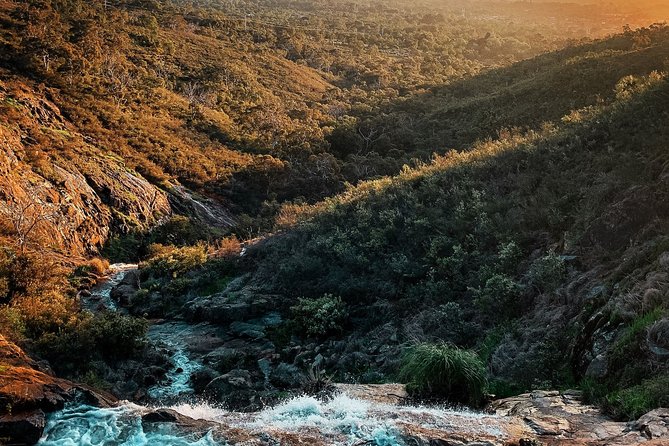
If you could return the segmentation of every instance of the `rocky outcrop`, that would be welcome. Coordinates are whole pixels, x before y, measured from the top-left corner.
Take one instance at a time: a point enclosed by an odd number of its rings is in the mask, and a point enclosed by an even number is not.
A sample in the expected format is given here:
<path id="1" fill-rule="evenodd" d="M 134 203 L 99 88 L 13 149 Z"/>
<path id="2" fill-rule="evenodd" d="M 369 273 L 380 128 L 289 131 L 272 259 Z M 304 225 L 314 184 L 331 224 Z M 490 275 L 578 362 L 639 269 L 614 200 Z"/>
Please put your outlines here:
<path id="1" fill-rule="evenodd" d="M 94 390 L 87 386 L 79 385 L 53 376 L 40 368 L 39 364 L 29 358 L 21 349 L 0 335 L 0 438 L 9 444 L 32 445 L 40 438 L 46 423 L 46 413 L 61 409 L 66 403 L 77 397 L 82 398 L 86 403 L 100 407 L 110 407 L 117 402 L 113 396 Z"/>
<path id="2" fill-rule="evenodd" d="M 61 114 L 59 109 L 41 95 L 35 95 L 26 87 L 13 86 L 12 98 L 6 93 L 5 84 L 0 80 L 0 101 L 11 99 L 20 117 L 11 127 L 0 122 L 0 216 L 16 234 L 18 242 L 49 248 L 71 255 L 85 255 L 97 252 L 110 235 L 110 230 L 124 231 L 149 228 L 171 213 L 167 194 L 154 186 L 136 172 L 126 167 L 123 159 L 96 145 L 92 140 L 84 138 Z M 67 141 L 66 150 L 62 141 Z"/>
<path id="3" fill-rule="evenodd" d="M 629 423 L 616 422 L 603 415 L 597 408 L 581 404 L 580 393 L 576 391 L 559 392 L 537 391 L 534 392 L 496 401 L 491 404 L 490 409 L 499 415 L 507 417 L 516 417 L 523 420 L 533 433 L 533 439 L 547 446 L 620 446 L 644 444 L 669 444 L 669 412 L 665 409 L 656 410 L 640 418 L 637 422 Z"/>

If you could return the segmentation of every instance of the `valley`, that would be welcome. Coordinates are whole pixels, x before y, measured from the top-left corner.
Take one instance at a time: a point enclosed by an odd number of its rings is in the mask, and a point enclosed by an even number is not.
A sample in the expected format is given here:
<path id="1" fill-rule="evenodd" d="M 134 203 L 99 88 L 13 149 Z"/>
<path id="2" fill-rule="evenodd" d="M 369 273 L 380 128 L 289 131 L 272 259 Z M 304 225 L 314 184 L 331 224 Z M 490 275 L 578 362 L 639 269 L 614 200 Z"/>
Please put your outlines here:
<path id="1" fill-rule="evenodd" d="M 667 177 L 669 129 L 669 13 L 661 2 L 516 1 L 355 1 L 0 0 L 0 444 L 85 445 L 414 445 L 661 445 L 669 438 L 669 218 Z"/>

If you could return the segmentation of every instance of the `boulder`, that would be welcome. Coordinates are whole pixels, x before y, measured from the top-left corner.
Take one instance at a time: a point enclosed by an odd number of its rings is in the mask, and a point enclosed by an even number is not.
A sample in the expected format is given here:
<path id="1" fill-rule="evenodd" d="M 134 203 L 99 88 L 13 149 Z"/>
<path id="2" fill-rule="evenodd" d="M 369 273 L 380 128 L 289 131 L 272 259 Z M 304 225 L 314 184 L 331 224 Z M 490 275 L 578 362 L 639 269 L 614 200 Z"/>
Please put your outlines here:
<path id="1" fill-rule="evenodd" d="M 131 303 L 133 298 L 140 287 L 140 282 L 139 271 L 135 270 L 128 272 L 117 286 L 113 288 L 110 295 L 112 299 L 122 306 L 129 306 Z"/>
<path id="2" fill-rule="evenodd" d="M 228 373 L 212 380 L 205 388 L 205 393 L 214 397 L 222 398 L 231 393 L 240 390 L 246 390 L 252 388 L 251 374 L 248 370 L 236 369 Z"/>
<path id="3" fill-rule="evenodd" d="M 178 431 L 195 436 L 203 437 L 211 432 L 217 440 L 220 440 L 221 444 L 226 444 L 223 438 L 217 438 L 221 437 L 215 432 L 219 426 L 215 423 L 204 420 L 198 420 L 188 417 L 170 409 L 161 408 L 148 413 L 142 416 L 142 426 L 145 431 L 150 431 L 156 428 L 161 424 L 170 424 Z"/>
<path id="4" fill-rule="evenodd" d="M 647 439 L 666 439 L 669 444 L 669 409 L 662 408 L 654 410 L 640 417 L 632 426 L 633 429 L 641 432 Z"/>
<path id="5" fill-rule="evenodd" d="M 8 444 L 19 446 L 36 444 L 41 437 L 46 424 L 46 416 L 44 412 L 38 408 L 34 410 L 2 415 L 0 417 L 0 439 L 8 439 Z"/>
<path id="6" fill-rule="evenodd" d="M 294 365 L 285 363 L 280 363 L 271 371 L 270 378 L 270 382 L 275 386 L 279 388 L 297 388 L 304 382 L 305 376 L 301 369 Z"/>

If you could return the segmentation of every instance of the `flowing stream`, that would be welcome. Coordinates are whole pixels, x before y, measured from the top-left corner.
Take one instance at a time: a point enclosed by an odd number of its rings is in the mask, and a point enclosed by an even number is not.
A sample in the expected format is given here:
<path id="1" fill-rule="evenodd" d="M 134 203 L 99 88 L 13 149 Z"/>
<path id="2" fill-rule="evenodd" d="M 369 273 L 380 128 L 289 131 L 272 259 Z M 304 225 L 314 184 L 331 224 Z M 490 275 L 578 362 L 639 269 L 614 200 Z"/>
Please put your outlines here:
<path id="1" fill-rule="evenodd" d="M 276 406 L 254 413 L 241 413 L 228 411 L 205 402 L 193 403 L 189 383 L 191 374 L 202 366 L 189 358 L 186 340 L 190 326 L 182 322 L 170 322 L 153 325 L 147 334 L 152 341 L 166 346 L 171 352 L 172 367 L 165 380 L 149 389 L 147 394 L 156 402 L 145 407 L 127 401 L 114 408 L 98 408 L 80 404 L 70 404 L 63 410 L 50 415 L 40 446 L 137 446 L 180 445 L 207 446 L 230 444 L 259 445 L 279 445 L 298 444 L 321 445 L 339 445 L 402 446 L 415 443 L 406 441 L 408 431 L 436 429 L 441 432 L 464 432 L 476 438 L 492 438 L 504 441 L 512 429 L 504 418 L 485 414 L 441 408 L 414 407 L 367 401 L 352 397 L 342 392 L 329 399 L 320 400 L 309 396 L 296 397 Z M 121 282 L 127 273 L 136 269 L 136 265 L 114 265 L 109 279 L 97 287 L 83 304 L 86 308 L 118 311 L 117 305 L 110 296 L 112 288 Z M 142 416 L 164 406 L 193 420 L 202 420 L 199 429 L 183 429 L 171 423 L 143 423 Z"/>

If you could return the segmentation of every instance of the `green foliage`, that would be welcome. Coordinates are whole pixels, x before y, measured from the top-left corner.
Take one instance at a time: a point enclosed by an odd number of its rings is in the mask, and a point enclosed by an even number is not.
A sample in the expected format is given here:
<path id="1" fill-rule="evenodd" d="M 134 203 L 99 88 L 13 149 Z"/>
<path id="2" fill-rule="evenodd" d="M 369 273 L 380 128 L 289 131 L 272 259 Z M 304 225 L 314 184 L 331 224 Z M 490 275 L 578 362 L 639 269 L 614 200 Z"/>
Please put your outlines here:
<path id="1" fill-rule="evenodd" d="M 155 276 L 160 277 L 166 276 L 175 278 L 185 273 L 205 264 L 207 257 L 207 252 L 204 245 L 176 247 L 158 244 L 150 245 L 149 252 L 149 259 L 141 264 L 142 274 L 147 277 Z"/>
<path id="2" fill-rule="evenodd" d="M 637 419 L 646 413 L 658 407 L 667 407 L 669 404 L 669 374 L 665 374 L 644 381 L 639 385 L 613 392 L 606 396 L 605 405 L 606 410 L 617 419 L 628 420 L 628 421 Z"/>
<path id="3" fill-rule="evenodd" d="M 485 366 L 479 357 L 472 351 L 462 350 L 447 344 L 419 344 L 408 349 L 404 356 L 400 373 L 400 377 L 407 382 L 407 390 L 415 397 L 437 397 L 444 398 L 453 403 L 461 403 L 476 406 L 480 405 L 483 401 L 488 385 Z"/>
<path id="4" fill-rule="evenodd" d="M 343 329 L 342 325 L 346 320 L 348 316 L 348 311 L 347 306 L 340 297 L 336 297 L 330 294 L 326 294 L 319 298 L 315 299 L 300 298 L 297 305 L 290 308 L 295 322 L 299 328 L 300 332 L 310 336 L 320 337 L 339 332 Z"/>
<path id="5" fill-rule="evenodd" d="M 552 251 L 546 255 L 534 261 L 531 265 L 527 274 L 529 283 L 543 292 L 549 292 L 557 288 L 564 278 L 566 274 L 566 266 L 563 258 Z"/>
<path id="6" fill-rule="evenodd" d="M 478 308 L 486 314 L 493 315 L 496 319 L 504 316 L 511 317 L 517 314 L 523 303 L 521 299 L 524 287 L 513 279 L 502 274 L 495 274 L 488 278 L 482 288 L 474 291 L 475 301 Z"/>
<path id="7" fill-rule="evenodd" d="M 83 315 L 80 319 L 65 327 L 58 332 L 46 333 L 37 339 L 35 349 L 43 357 L 49 360 L 54 369 L 60 373 L 69 374 L 86 371 L 90 363 L 97 360 L 113 361 L 130 358 L 141 350 L 145 344 L 145 335 L 149 324 L 144 320 L 109 312 L 94 315 Z"/>

